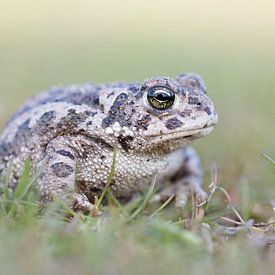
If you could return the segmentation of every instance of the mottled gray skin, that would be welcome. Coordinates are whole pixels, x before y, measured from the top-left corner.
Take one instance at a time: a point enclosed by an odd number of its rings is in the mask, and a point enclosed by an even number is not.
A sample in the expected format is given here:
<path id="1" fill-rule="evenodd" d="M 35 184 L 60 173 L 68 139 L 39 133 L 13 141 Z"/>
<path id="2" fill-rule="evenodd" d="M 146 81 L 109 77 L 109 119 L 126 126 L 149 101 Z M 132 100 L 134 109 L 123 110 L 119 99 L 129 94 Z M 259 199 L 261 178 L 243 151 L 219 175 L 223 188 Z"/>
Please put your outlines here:
<path id="1" fill-rule="evenodd" d="M 157 174 L 157 182 L 161 191 L 157 197 L 161 199 L 175 193 L 177 206 L 182 206 L 186 201 L 188 193 L 192 190 L 201 197 L 206 196 L 201 187 L 202 173 L 199 160 L 195 152 L 188 145 L 192 140 L 210 134 L 217 122 L 217 115 L 214 109 L 212 101 L 207 97 L 204 82 L 198 75 L 187 73 L 178 76 L 174 79 L 166 77 L 157 77 L 147 80 L 142 83 L 120 83 L 105 85 L 88 84 L 65 87 L 56 87 L 29 100 L 13 117 L 9 122 L 0 138 L 0 170 L 2 187 L 9 172 L 9 187 L 12 192 L 21 176 L 25 161 L 31 160 L 33 174 L 39 168 L 41 172 L 37 186 L 42 202 L 49 203 L 55 196 L 71 201 L 73 210 L 86 211 L 92 210 L 95 197 L 100 195 L 107 182 L 108 175 L 111 170 L 114 147 L 117 148 L 116 168 L 114 177 L 110 186 L 113 193 L 121 202 L 127 201 L 140 192 L 151 182 L 153 175 Z M 162 111 L 155 109 L 148 103 L 147 96 L 148 89 L 155 86 L 168 87 L 174 91 L 176 96 L 174 103 L 169 109 Z M 163 188 L 166 182 L 171 182 L 170 186 Z"/>

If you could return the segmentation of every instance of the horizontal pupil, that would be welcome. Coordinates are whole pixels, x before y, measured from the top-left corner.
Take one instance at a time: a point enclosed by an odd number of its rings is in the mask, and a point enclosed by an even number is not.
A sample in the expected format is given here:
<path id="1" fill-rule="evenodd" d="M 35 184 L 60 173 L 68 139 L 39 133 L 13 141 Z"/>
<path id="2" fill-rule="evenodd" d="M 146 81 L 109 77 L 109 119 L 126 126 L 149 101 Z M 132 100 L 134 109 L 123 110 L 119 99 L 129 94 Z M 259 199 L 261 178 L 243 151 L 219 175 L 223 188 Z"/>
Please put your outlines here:
<path id="1" fill-rule="evenodd" d="M 165 93 L 161 92 L 162 93 L 156 93 L 155 95 L 156 99 L 158 99 L 160 101 L 167 101 L 172 98 L 171 97 L 171 96 Z"/>

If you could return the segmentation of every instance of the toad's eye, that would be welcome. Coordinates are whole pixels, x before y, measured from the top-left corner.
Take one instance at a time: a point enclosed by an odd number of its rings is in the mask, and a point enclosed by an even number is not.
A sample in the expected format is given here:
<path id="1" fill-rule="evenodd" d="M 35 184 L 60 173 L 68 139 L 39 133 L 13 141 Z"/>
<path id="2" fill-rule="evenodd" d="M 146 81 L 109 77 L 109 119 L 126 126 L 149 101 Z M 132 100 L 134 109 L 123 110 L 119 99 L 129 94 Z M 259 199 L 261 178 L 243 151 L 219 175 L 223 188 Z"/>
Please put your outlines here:
<path id="1" fill-rule="evenodd" d="M 164 87 L 157 86 L 149 89 L 147 93 L 147 99 L 149 103 L 152 107 L 157 109 L 160 110 L 165 110 L 171 107 L 173 104 L 175 100 L 175 95 L 174 91 L 168 88 Z"/>

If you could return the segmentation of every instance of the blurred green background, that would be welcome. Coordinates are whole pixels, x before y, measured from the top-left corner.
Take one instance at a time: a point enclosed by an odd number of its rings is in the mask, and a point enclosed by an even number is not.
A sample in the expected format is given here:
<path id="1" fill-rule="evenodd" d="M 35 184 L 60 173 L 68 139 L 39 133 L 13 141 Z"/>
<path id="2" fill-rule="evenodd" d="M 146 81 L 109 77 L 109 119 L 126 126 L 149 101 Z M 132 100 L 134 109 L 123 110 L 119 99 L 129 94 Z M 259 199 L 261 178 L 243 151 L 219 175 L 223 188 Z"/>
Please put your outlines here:
<path id="1" fill-rule="evenodd" d="M 88 82 L 141 81 L 151 76 L 160 75 L 174 76 L 180 72 L 193 71 L 202 75 L 205 79 L 210 97 L 214 100 L 219 116 L 219 125 L 211 136 L 196 142 L 195 146 L 201 155 L 207 176 L 211 164 L 216 161 L 219 171 L 219 183 L 227 188 L 236 202 L 244 184 L 250 186 L 253 201 L 268 201 L 275 195 L 273 167 L 261 156 L 261 152 L 265 152 L 275 159 L 275 50 L 275 1 L 242 1 L 183 1 L 143 0 L 135 1 L 119 0 L 115 1 L 71 0 L 50 0 L 44 1 L 32 0 L 18 1 L 14 0 L 6 1 L 1 0 L 0 5 L 1 14 L 0 23 L 0 129 L 9 117 L 28 97 L 57 84 L 67 84 Z M 205 184 L 209 181 L 206 175 Z"/>

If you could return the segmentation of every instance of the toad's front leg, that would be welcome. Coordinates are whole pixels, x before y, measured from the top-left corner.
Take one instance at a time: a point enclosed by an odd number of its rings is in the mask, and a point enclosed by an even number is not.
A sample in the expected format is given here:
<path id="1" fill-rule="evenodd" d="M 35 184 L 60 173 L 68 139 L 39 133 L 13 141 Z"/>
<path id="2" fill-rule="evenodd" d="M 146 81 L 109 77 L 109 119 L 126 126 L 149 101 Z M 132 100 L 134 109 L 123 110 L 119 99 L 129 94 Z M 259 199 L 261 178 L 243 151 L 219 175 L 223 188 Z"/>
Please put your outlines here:
<path id="1" fill-rule="evenodd" d="M 180 150 L 173 153 L 169 156 L 168 161 L 168 165 L 158 176 L 160 184 L 164 184 L 166 182 L 171 182 L 171 185 L 167 187 L 162 190 L 155 196 L 154 200 L 160 200 L 162 201 L 173 195 L 175 195 L 176 207 L 183 207 L 186 203 L 191 193 L 197 196 L 201 201 L 207 198 L 207 194 L 202 188 L 202 177 L 203 175 L 199 157 L 194 150 L 190 147 L 185 147 Z"/>
<path id="2" fill-rule="evenodd" d="M 40 194 L 42 203 L 47 203 L 53 200 L 55 197 L 68 203 L 72 209 L 78 212 L 90 212 L 94 210 L 94 205 L 92 204 L 84 193 L 79 193 L 76 187 L 75 174 L 76 176 L 76 163 L 77 157 L 75 148 L 77 145 L 77 137 L 61 136 L 51 141 L 47 146 L 45 156 L 40 164 L 41 173 L 38 182 L 38 190 Z"/>

